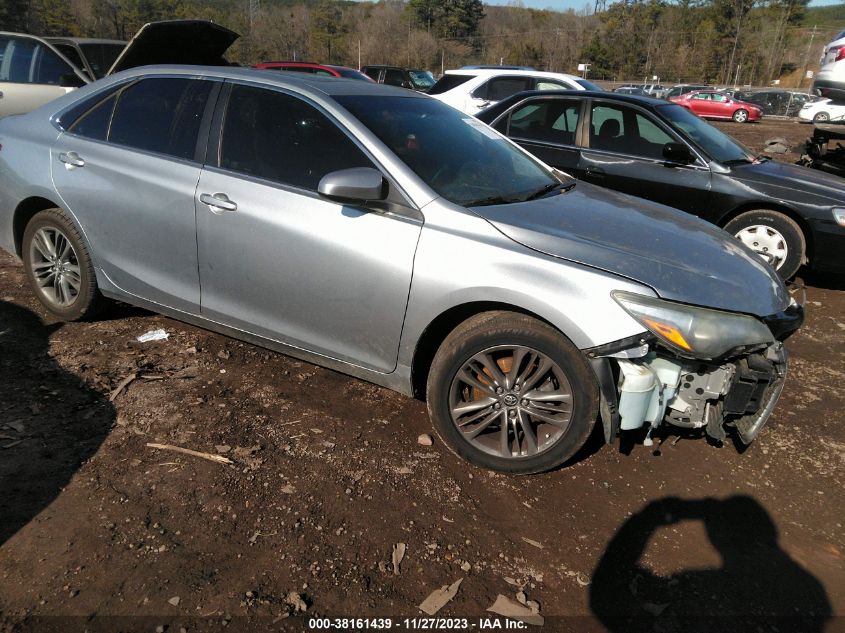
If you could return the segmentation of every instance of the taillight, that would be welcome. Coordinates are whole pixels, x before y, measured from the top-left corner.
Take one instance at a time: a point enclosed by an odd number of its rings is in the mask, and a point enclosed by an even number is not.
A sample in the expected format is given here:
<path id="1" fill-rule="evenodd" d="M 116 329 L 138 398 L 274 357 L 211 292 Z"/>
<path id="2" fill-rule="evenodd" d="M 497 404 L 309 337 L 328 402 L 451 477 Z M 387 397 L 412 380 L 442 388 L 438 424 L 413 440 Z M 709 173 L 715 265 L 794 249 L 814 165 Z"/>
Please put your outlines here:
<path id="1" fill-rule="evenodd" d="M 834 47 L 828 52 L 835 52 L 835 57 L 833 61 L 839 61 L 845 58 L 845 46 L 840 46 L 838 47 Z"/>

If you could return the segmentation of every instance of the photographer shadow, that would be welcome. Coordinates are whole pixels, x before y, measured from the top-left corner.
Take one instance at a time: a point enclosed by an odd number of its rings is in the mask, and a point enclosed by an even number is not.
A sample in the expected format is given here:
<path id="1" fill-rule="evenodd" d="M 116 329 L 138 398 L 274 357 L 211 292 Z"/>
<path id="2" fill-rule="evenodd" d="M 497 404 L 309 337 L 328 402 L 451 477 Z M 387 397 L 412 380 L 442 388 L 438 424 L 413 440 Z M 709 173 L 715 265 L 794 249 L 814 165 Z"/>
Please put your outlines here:
<path id="1" fill-rule="evenodd" d="M 49 354 L 49 337 L 63 325 L 45 325 L 37 315 L 24 307 L 0 300 L 0 546 L 31 521 L 54 500 L 69 483 L 82 464 L 95 454 L 107 435 L 115 419 L 115 411 L 108 399 L 85 384 L 80 378 L 61 367 Z"/>
<path id="2" fill-rule="evenodd" d="M 596 617 L 612 632 L 680 632 L 781 631 L 822 632 L 833 611 L 822 584 L 779 547 L 777 528 L 763 507 L 751 497 L 737 496 L 723 500 L 712 499 L 692 500 L 666 498 L 649 504 L 623 524 L 608 545 L 594 572 L 590 589 L 590 607 Z M 722 558 L 722 567 L 714 569 L 687 569 L 665 577 L 652 572 L 641 561 L 649 541 L 658 528 L 675 524 L 682 521 L 701 521 L 712 544 Z M 680 543 L 694 548 L 696 543 Z"/>

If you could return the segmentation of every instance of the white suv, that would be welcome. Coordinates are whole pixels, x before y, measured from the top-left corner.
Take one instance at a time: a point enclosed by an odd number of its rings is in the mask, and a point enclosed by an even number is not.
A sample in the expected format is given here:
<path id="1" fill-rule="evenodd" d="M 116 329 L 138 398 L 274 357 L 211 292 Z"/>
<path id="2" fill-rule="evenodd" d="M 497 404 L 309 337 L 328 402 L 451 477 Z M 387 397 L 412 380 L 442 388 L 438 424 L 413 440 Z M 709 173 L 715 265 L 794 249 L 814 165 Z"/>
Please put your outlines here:
<path id="1" fill-rule="evenodd" d="M 825 46 L 820 62 L 821 68 L 813 84 L 813 91 L 823 97 L 827 97 L 836 101 L 845 101 L 845 30 L 836 35 L 834 39 Z"/>
<path id="2" fill-rule="evenodd" d="M 491 105 L 516 93 L 528 90 L 602 90 L 598 86 L 584 79 L 567 74 L 527 70 L 507 70 L 496 68 L 473 68 L 447 71 L 427 93 L 449 105 L 468 114 L 474 114 Z"/>
<path id="3" fill-rule="evenodd" d="M 27 112 L 76 88 L 85 85 L 90 81 L 84 73 L 72 63 L 51 44 L 40 38 L 18 33 L 0 32 L 0 117 Z"/>

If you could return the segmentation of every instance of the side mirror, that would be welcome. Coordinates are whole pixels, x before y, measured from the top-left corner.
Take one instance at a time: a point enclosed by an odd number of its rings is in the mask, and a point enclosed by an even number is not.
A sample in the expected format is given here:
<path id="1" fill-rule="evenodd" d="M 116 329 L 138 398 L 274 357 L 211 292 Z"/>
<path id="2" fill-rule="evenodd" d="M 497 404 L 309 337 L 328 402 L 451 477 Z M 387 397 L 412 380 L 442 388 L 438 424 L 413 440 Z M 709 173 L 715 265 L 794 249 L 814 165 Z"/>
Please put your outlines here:
<path id="1" fill-rule="evenodd" d="M 85 85 L 85 81 L 78 76 L 74 73 L 68 73 L 61 76 L 59 80 L 59 86 L 62 87 L 78 88 Z"/>
<path id="2" fill-rule="evenodd" d="M 665 144 L 662 151 L 664 159 L 669 162 L 681 164 L 689 164 L 695 162 L 696 158 L 692 153 L 687 146 L 679 143 L 670 143 Z"/>
<path id="3" fill-rule="evenodd" d="M 382 200 L 386 197 L 385 179 L 377 169 L 364 167 L 365 168 L 352 168 L 331 172 L 322 177 L 318 185 L 318 192 L 324 196 L 342 201 L 351 201 L 358 202 Z"/>

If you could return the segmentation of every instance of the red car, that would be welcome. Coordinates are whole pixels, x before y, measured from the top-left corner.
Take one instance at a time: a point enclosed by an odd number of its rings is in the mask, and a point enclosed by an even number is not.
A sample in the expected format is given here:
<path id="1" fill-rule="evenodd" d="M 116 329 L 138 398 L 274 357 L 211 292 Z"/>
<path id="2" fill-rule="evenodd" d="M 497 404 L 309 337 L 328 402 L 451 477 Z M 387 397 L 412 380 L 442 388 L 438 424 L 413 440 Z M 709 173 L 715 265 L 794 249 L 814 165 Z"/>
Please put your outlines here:
<path id="1" fill-rule="evenodd" d="M 357 70 L 347 67 L 341 66 L 302 62 L 264 62 L 255 65 L 254 68 L 280 70 L 307 73 L 318 75 L 353 79 L 371 82 L 374 82 L 369 76 Z"/>
<path id="2" fill-rule="evenodd" d="M 731 119 L 740 123 L 760 120 L 762 116 L 762 111 L 758 106 L 751 103 L 736 100 L 724 93 L 717 91 L 696 91 L 673 97 L 669 100 L 683 106 L 702 118 L 725 119 Z"/>

